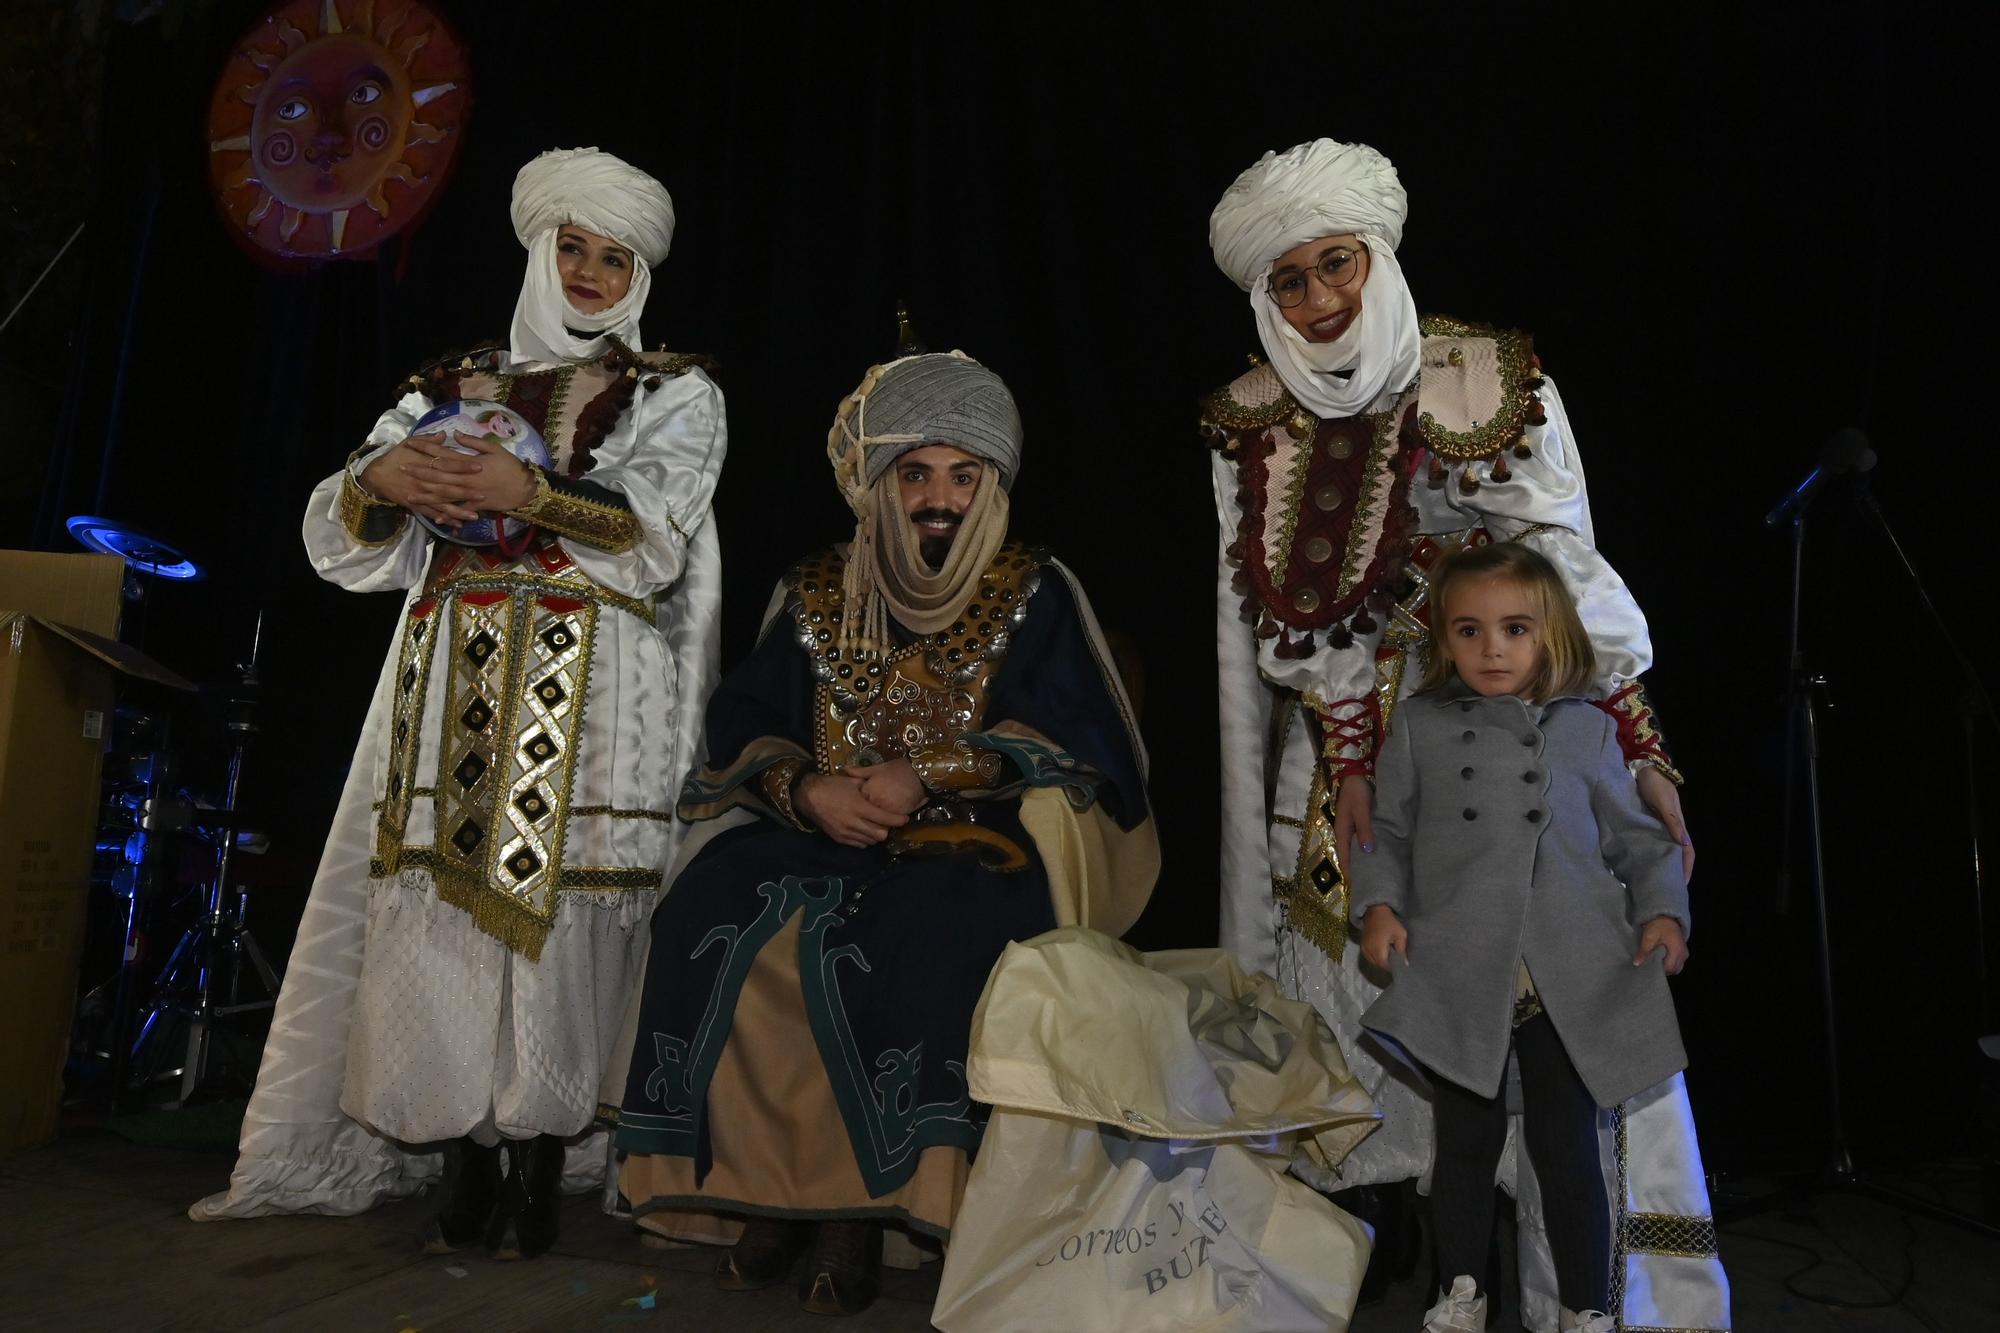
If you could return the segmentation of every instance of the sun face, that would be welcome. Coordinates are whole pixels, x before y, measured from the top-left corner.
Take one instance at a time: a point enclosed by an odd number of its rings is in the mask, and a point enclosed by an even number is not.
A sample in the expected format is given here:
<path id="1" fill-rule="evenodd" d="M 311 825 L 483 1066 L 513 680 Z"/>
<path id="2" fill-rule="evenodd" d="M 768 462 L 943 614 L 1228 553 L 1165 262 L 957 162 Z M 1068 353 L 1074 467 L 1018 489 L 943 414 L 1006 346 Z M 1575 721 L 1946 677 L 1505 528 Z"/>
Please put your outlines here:
<path id="1" fill-rule="evenodd" d="M 225 214 L 254 246 L 286 259 L 365 255 L 425 210 L 449 170 L 469 103 L 465 56 L 454 35 L 421 0 L 293 0 L 273 10 L 243 38 L 224 70 L 211 104 L 211 179 Z"/>

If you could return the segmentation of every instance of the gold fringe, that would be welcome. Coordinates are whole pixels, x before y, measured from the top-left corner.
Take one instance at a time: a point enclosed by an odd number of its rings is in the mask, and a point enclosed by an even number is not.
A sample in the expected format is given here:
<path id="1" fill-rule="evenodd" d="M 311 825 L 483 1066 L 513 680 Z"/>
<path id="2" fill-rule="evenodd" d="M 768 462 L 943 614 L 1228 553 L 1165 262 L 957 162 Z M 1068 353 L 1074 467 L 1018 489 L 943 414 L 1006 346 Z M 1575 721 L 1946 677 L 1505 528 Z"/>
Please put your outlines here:
<path id="1" fill-rule="evenodd" d="M 531 906 L 445 865 L 433 847 L 405 846 L 392 867 L 379 858 L 370 860 L 370 875 L 383 880 L 403 869 L 421 869 L 430 874 L 441 902 L 468 913 L 478 930 L 500 941 L 507 949 L 537 963 L 553 923 L 553 913 L 546 919 Z M 557 890 L 619 890 L 642 891 L 659 889 L 663 877 L 660 871 L 640 868 L 583 866 L 562 868 L 557 873 Z"/>
<path id="2" fill-rule="evenodd" d="M 553 922 L 534 915 L 532 909 L 484 884 L 448 871 L 434 870 L 432 876 L 440 900 L 468 913 L 477 929 L 501 942 L 510 951 L 521 955 L 531 962 L 538 962 Z M 406 863 L 414 859 L 406 853 Z"/>
<path id="3" fill-rule="evenodd" d="M 1335 903 L 1344 904 L 1345 894 L 1323 896 L 1309 886 L 1302 889 L 1290 881 L 1274 878 L 1274 895 L 1286 905 L 1293 929 L 1334 961 L 1341 959 L 1350 936 L 1349 927 L 1343 912 Z"/>

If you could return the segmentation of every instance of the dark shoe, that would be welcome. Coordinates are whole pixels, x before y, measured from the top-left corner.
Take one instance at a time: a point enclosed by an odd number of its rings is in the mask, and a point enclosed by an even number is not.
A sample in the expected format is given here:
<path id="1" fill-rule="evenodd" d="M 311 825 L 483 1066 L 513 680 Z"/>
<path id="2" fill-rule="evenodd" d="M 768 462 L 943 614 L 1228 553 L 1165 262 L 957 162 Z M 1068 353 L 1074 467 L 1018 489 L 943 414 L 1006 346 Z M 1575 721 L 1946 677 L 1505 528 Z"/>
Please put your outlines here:
<path id="1" fill-rule="evenodd" d="M 444 1167 L 437 1214 L 428 1222 L 424 1234 L 424 1249 L 431 1254 L 448 1254 L 479 1244 L 487 1231 L 501 1193 L 500 1145 L 483 1147 L 467 1137 L 448 1141 L 443 1148 Z"/>
<path id="2" fill-rule="evenodd" d="M 820 1223 L 797 1292 L 800 1305 L 809 1312 L 837 1316 L 848 1316 L 860 1313 L 873 1303 L 879 1287 L 881 1224 L 859 1220 Z"/>
<path id="3" fill-rule="evenodd" d="M 716 1284 L 721 1290 L 744 1291 L 761 1289 L 782 1281 L 813 1231 L 810 1223 L 776 1219 L 754 1218 L 747 1222 L 743 1233 L 719 1263 L 715 1275 Z"/>
<path id="4" fill-rule="evenodd" d="M 525 1140 L 508 1140 L 505 1145 L 510 1169 L 502 1190 L 502 1198 L 485 1235 L 490 1256 L 503 1261 L 538 1257 L 552 1246 L 557 1237 L 561 1197 L 560 1185 L 565 1149 L 564 1141 L 548 1134 Z"/>

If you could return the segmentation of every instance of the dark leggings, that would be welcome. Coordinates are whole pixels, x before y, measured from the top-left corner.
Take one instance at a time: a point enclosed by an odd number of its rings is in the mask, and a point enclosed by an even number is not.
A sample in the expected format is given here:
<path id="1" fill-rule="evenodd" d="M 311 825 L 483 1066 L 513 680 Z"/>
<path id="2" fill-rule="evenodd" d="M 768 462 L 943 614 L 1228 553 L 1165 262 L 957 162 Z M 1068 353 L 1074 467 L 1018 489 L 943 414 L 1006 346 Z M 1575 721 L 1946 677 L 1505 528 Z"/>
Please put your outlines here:
<path id="1" fill-rule="evenodd" d="M 1597 1133 L 1597 1108 L 1545 1013 L 1514 1028 L 1513 1038 L 1520 1071 L 1525 1146 L 1538 1180 L 1562 1305 L 1572 1310 L 1604 1310 L 1609 1297 L 1610 1222 Z M 1485 1273 L 1494 1218 L 1494 1180 L 1508 1125 L 1504 1097 L 1483 1098 L 1433 1073 L 1436 1147 L 1431 1196 L 1440 1280 L 1447 1288 L 1456 1276 Z"/>

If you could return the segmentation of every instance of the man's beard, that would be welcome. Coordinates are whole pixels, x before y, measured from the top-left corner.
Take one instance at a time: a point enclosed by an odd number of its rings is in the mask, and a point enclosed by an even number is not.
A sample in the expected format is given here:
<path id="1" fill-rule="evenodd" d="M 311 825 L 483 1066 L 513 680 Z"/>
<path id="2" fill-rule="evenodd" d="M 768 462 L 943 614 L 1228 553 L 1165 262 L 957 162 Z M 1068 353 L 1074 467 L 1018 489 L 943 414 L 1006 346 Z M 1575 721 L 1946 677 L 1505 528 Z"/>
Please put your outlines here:
<path id="1" fill-rule="evenodd" d="M 949 523 L 954 530 L 937 536 L 919 531 L 919 553 L 925 564 L 934 571 L 940 569 L 948 557 L 956 536 L 956 530 L 963 516 L 945 509 L 927 508 L 912 513 L 908 518 L 912 525 L 935 521 Z"/>

